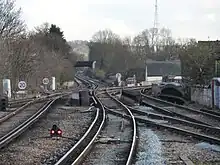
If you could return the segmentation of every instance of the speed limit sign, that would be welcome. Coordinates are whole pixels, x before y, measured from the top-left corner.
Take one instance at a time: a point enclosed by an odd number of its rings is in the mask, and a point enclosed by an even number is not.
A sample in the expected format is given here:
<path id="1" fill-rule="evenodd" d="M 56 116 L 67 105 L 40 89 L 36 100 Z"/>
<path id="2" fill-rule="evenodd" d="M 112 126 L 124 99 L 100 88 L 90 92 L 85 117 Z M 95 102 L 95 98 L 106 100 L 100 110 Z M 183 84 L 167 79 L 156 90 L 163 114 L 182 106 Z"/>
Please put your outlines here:
<path id="1" fill-rule="evenodd" d="M 25 89 L 26 89 L 27 85 L 25 81 L 20 81 L 18 84 L 18 88 L 22 90 Z"/>
<path id="2" fill-rule="evenodd" d="M 48 78 L 44 78 L 43 81 L 44 86 L 45 85 L 49 84 L 49 79 Z"/>

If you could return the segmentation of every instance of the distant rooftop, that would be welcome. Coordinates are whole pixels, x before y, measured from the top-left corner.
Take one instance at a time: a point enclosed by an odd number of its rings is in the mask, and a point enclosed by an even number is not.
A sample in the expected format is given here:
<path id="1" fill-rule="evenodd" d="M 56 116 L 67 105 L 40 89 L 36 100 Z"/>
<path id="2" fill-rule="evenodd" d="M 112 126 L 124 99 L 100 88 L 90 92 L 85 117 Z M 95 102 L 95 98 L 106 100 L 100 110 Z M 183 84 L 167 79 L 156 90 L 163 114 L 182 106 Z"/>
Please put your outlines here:
<path id="1" fill-rule="evenodd" d="M 220 44 L 220 41 L 218 40 L 214 41 L 198 41 L 198 43 L 211 43 L 214 44 L 212 43 L 216 44 Z"/>
<path id="2" fill-rule="evenodd" d="M 180 63 L 180 60 L 175 60 L 169 61 L 171 60 L 167 61 L 160 61 L 152 60 L 148 60 L 147 59 L 146 64 L 176 64 L 180 65 L 181 61 Z"/>

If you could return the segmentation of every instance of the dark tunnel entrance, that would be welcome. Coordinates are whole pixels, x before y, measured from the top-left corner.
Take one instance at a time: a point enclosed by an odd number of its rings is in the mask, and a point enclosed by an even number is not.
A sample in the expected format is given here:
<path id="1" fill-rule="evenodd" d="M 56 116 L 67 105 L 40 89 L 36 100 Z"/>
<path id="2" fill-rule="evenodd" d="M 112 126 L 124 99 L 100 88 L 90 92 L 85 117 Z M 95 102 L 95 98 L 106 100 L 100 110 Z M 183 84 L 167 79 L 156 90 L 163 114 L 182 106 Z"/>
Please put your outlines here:
<path id="1" fill-rule="evenodd" d="M 183 97 L 182 93 L 178 90 L 174 88 L 165 88 L 161 90 L 161 94 L 168 95 L 176 96 L 179 97 Z"/>
<path id="2" fill-rule="evenodd" d="M 183 95 L 180 91 L 174 88 L 165 88 L 161 91 L 161 95 L 158 97 L 160 98 L 167 101 L 178 104 L 183 105 L 185 102 Z"/>

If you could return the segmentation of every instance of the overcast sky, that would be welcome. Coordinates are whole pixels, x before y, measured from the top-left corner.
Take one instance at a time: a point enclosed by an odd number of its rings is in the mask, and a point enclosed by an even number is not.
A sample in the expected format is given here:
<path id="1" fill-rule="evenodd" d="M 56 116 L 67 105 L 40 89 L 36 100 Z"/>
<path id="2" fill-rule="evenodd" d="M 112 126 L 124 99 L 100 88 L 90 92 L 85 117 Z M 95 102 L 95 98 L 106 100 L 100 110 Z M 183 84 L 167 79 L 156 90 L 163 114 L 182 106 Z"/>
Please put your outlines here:
<path id="1" fill-rule="evenodd" d="M 107 28 L 122 36 L 126 36 L 128 35 L 133 36 L 144 29 L 153 27 L 154 11 L 154 0 L 17 0 L 17 6 L 21 7 L 23 11 L 23 16 L 27 24 L 29 29 L 34 29 L 32 28 L 46 22 L 57 24 L 63 30 L 67 40 L 89 40 L 96 31 Z M 174 37 L 177 38 L 182 37 L 180 38 L 192 37 L 198 40 L 207 40 L 209 36 L 212 40 L 220 39 L 220 0 L 158 0 L 158 9 L 159 27 L 165 27 L 171 29 Z"/>

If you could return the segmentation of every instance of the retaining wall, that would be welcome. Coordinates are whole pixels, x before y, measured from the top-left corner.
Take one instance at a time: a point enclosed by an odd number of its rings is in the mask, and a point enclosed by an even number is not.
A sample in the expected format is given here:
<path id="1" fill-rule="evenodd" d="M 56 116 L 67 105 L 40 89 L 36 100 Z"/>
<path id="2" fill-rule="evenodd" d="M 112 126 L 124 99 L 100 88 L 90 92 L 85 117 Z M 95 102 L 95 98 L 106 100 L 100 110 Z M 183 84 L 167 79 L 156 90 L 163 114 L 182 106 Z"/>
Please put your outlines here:
<path id="1" fill-rule="evenodd" d="M 212 97 L 211 88 L 203 88 L 191 87 L 191 100 L 196 102 L 197 103 L 202 104 L 200 105 L 205 105 L 209 107 L 212 107 Z"/>

